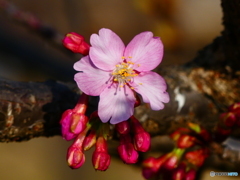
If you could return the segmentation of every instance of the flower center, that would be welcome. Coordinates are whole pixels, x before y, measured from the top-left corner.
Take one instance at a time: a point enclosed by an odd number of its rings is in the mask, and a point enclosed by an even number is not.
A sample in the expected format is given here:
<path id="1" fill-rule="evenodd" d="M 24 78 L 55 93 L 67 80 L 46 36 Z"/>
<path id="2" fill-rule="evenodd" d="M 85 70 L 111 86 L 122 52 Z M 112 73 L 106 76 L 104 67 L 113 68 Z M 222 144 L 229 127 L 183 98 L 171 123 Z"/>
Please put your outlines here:
<path id="1" fill-rule="evenodd" d="M 133 67 L 134 63 L 130 61 L 126 61 L 128 62 L 123 62 L 120 64 L 116 65 L 116 67 L 113 71 L 112 73 L 113 77 L 113 81 L 119 83 L 119 87 L 122 87 L 127 84 L 133 80 L 133 76 L 134 77 L 139 75 L 134 71 Z M 131 88 L 133 89 L 132 86 Z"/>

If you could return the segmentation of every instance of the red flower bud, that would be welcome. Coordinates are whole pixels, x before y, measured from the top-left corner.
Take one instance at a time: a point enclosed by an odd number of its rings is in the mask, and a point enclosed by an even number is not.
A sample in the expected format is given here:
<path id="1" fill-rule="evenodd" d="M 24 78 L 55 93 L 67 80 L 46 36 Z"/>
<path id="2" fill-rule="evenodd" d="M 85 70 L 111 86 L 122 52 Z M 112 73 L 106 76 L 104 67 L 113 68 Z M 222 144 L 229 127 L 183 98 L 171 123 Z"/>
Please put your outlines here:
<path id="1" fill-rule="evenodd" d="M 177 147 L 180 148 L 188 148 L 193 146 L 194 144 L 195 146 L 195 142 L 196 138 L 192 136 L 184 134 L 182 134 L 177 141 Z"/>
<path id="2" fill-rule="evenodd" d="M 88 121 L 88 117 L 82 114 L 77 113 L 73 113 L 71 117 L 72 121 L 71 122 L 71 128 L 70 126 L 71 132 L 73 132 L 74 134 L 78 134 L 82 132 L 86 127 L 86 125 Z"/>
<path id="3" fill-rule="evenodd" d="M 150 137 L 149 133 L 148 133 L 144 131 L 143 132 L 135 134 L 134 135 L 133 144 L 134 142 L 134 148 L 138 151 L 145 152 L 149 150 L 150 146 Z"/>
<path id="4" fill-rule="evenodd" d="M 131 138 L 129 134 L 125 135 L 121 135 L 120 140 L 120 144 L 117 149 L 118 149 L 118 152 L 120 156 L 123 161 L 124 162 L 128 164 L 132 164 L 137 162 L 138 158 L 138 153 L 134 148 L 133 144 L 131 142 Z"/>
<path id="5" fill-rule="evenodd" d="M 84 55 L 88 55 L 90 47 L 90 45 L 84 41 L 84 37 L 74 32 L 70 32 L 72 33 L 68 33 L 63 40 L 63 45 L 68 49 L 74 52 L 75 53 L 79 53 Z"/>
<path id="6" fill-rule="evenodd" d="M 198 149 L 198 150 L 187 152 L 185 155 L 185 159 L 190 163 L 195 166 L 199 167 L 202 166 L 202 165 L 207 157 L 209 156 L 209 151 L 206 149 Z"/>
<path id="7" fill-rule="evenodd" d="M 130 131 L 130 126 L 128 121 L 123 121 L 115 125 L 115 127 L 119 134 L 128 134 Z"/>
<path id="8" fill-rule="evenodd" d="M 237 119 L 236 118 L 235 113 L 229 112 L 225 113 L 223 113 L 220 115 L 220 119 L 225 126 L 230 127 L 234 126 L 235 123 Z"/>
<path id="9" fill-rule="evenodd" d="M 187 166 L 183 163 L 182 163 L 178 165 L 178 167 L 173 170 L 172 175 L 172 180 L 185 180 L 185 176 L 186 172 L 185 173 L 186 167 Z"/>
<path id="10" fill-rule="evenodd" d="M 71 121 L 71 117 L 73 113 L 74 112 L 70 109 L 67 110 L 63 113 L 60 121 L 62 133 L 63 138 L 68 141 L 71 140 L 77 136 L 77 134 L 74 134 L 74 133 L 70 131 L 71 122 L 72 120 Z"/>
<path id="11" fill-rule="evenodd" d="M 168 170 L 166 171 L 174 169 L 178 164 L 178 163 L 182 156 L 185 151 L 185 149 L 184 149 L 177 148 L 172 151 L 174 152 L 172 152 L 170 157 L 164 162 L 163 166 L 164 170 Z"/>
<path id="12" fill-rule="evenodd" d="M 96 144 L 96 148 L 93 154 L 92 159 L 92 163 L 95 169 L 98 170 L 103 171 L 107 170 L 110 164 L 110 155 L 108 153 L 107 147 L 107 143 L 105 139 L 101 136 L 99 137 L 98 138 Z"/>
<path id="13" fill-rule="evenodd" d="M 142 171 L 142 175 L 147 179 L 151 178 L 152 177 L 157 175 L 157 174 L 160 170 L 163 164 L 169 157 L 170 155 L 171 157 L 171 153 L 167 153 L 169 154 L 166 154 L 157 158 L 150 157 L 144 160 L 142 164 L 143 168 Z"/>
<path id="14" fill-rule="evenodd" d="M 92 130 L 86 137 L 83 142 L 83 149 L 86 151 L 90 149 L 92 146 L 93 148 L 93 146 L 96 142 L 96 136 L 97 136 L 95 131 Z"/>
<path id="15" fill-rule="evenodd" d="M 86 125 L 88 121 L 88 118 L 84 115 L 86 111 L 87 107 L 88 100 L 88 96 L 87 95 L 83 93 L 80 97 L 78 102 L 74 109 L 71 110 L 71 109 L 66 110 L 62 115 L 60 122 L 60 123 L 62 127 L 62 135 L 64 139 L 69 140 L 73 139 L 74 138 L 86 128 Z"/>
<path id="16" fill-rule="evenodd" d="M 82 150 L 82 144 L 87 133 L 88 129 L 85 129 L 82 133 L 81 132 L 75 140 L 73 144 L 68 148 L 67 159 L 69 166 L 74 169 L 81 167 L 84 163 L 85 161 L 85 156 Z"/>
<path id="17" fill-rule="evenodd" d="M 138 151 L 144 152 L 149 151 L 147 150 L 151 147 L 150 146 L 151 141 L 149 133 L 146 132 L 143 128 L 140 122 L 133 116 L 132 115 L 131 119 L 134 135 L 134 148 Z"/>
<path id="18" fill-rule="evenodd" d="M 70 146 L 68 150 L 67 157 L 68 164 L 71 168 L 75 169 L 79 168 L 84 164 L 85 160 L 85 156 L 81 149 L 81 148 L 76 147 L 72 146 Z"/>
<path id="19" fill-rule="evenodd" d="M 187 172 L 186 171 L 185 180 L 195 180 L 196 175 L 196 171 L 197 170 L 191 169 Z"/>
<path id="20" fill-rule="evenodd" d="M 191 131 L 187 128 L 183 128 L 181 127 L 179 128 L 173 132 L 170 136 L 171 139 L 172 137 L 173 141 L 177 141 L 182 134 L 186 134 L 190 132 Z"/>
<path id="21" fill-rule="evenodd" d="M 236 112 L 240 111 L 240 103 L 235 103 L 229 107 L 228 110 L 228 111 L 232 112 Z"/>

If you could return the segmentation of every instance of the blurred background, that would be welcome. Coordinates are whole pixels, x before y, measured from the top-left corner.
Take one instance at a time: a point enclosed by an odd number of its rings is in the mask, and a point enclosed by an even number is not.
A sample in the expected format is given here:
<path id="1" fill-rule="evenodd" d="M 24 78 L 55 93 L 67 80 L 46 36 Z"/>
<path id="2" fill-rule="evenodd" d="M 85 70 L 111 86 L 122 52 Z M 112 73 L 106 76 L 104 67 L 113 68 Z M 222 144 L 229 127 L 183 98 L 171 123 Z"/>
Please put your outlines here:
<path id="1" fill-rule="evenodd" d="M 222 29 L 221 22 L 222 14 L 219 0 L 123 0 L 119 1 L 115 0 L 40 0 L 18 0 L 6 1 L 0 0 L 0 76 L 13 80 L 24 81 L 44 81 L 48 79 L 53 79 L 65 81 L 73 81 L 74 70 L 72 68 L 73 63 L 79 59 L 80 55 L 74 55 L 61 46 L 61 40 L 64 34 L 71 32 L 76 32 L 85 36 L 88 41 L 91 34 L 97 33 L 100 28 L 110 28 L 120 36 L 126 44 L 137 34 L 143 31 L 152 31 L 155 36 L 160 36 L 165 46 L 165 53 L 162 66 L 174 64 L 181 64 L 190 60 L 196 56 L 198 50 L 211 42 L 217 36 L 219 36 Z M 70 143 L 65 141 L 60 137 L 54 137 L 50 138 L 39 138 L 33 139 L 27 142 L 15 143 L 0 143 L 1 152 L 0 157 L 0 179 L 5 180 L 13 180 L 17 179 L 32 180 L 50 180 L 81 179 L 115 180 L 130 179 L 142 180 L 141 174 L 141 170 L 131 165 L 125 165 L 119 160 L 113 158 L 110 168 L 105 172 L 97 172 L 93 170 L 91 163 L 91 152 L 87 152 L 86 162 L 83 167 L 77 170 L 72 170 L 68 167 L 65 159 L 67 149 Z M 45 28 L 39 30 L 38 26 L 35 26 L 36 22 L 43 24 Z M 210 177 L 208 172 L 200 179 L 206 179 Z M 24 14 L 25 20 L 22 19 L 21 13 Z M 25 22 L 26 19 L 30 21 L 29 24 Z M 7 6 L 6 2 L 11 4 Z"/>

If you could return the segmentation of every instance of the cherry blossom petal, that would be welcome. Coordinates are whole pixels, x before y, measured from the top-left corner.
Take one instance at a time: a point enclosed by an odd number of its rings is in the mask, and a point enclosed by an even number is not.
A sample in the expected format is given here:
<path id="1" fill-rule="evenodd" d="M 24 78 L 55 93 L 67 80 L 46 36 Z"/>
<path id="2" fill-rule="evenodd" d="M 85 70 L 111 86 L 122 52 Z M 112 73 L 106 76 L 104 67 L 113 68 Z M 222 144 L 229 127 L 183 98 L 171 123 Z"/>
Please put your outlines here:
<path id="1" fill-rule="evenodd" d="M 127 61 L 131 61 L 137 65 L 133 68 L 136 70 L 141 72 L 142 71 L 149 71 L 155 68 L 159 65 L 162 60 L 163 54 L 163 45 L 159 37 L 153 37 L 153 33 L 151 32 L 144 32 L 135 36 L 132 40 L 127 46 L 125 50 L 124 55 L 127 59 Z"/>
<path id="2" fill-rule="evenodd" d="M 90 42 L 92 46 L 90 49 L 89 55 L 91 59 L 95 66 L 103 70 L 113 70 L 115 67 L 115 65 L 120 63 L 123 61 L 122 58 L 125 47 L 125 46 L 121 39 L 113 31 L 104 28 L 99 31 L 99 35 L 95 34 L 91 35 Z"/>
<path id="3" fill-rule="evenodd" d="M 137 76 L 134 79 L 133 85 L 134 89 L 137 93 L 141 94 L 142 97 L 144 102 L 146 103 L 150 103 L 151 109 L 154 110 L 159 110 L 164 108 L 164 104 L 161 102 L 168 103 L 169 101 L 169 95 L 166 91 L 167 86 L 165 81 L 161 76 L 154 72 L 148 72 L 144 73 L 141 73 Z"/>
<path id="4" fill-rule="evenodd" d="M 107 88 L 106 87 L 102 93 L 101 92 L 100 99 L 98 109 L 98 114 L 100 118 L 104 123 L 110 120 L 111 125 L 112 124 L 116 124 L 123 121 L 127 120 L 129 117 L 133 115 L 135 99 L 133 92 L 128 86 L 124 86 L 126 87 L 117 90 L 115 85 L 110 86 L 112 87 Z"/>
<path id="5" fill-rule="evenodd" d="M 74 79 L 76 82 L 80 90 L 84 92 L 85 94 L 89 95 L 96 96 L 100 95 L 104 88 L 105 88 L 109 85 L 106 82 L 109 80 L 110 76 L 110 72 L 104 71 L 99 69 L 95 67 L 89 58 L 89 56 L 85 56 L 79 61 L 74 64 L 74 70 L 83 71 L 76 74 L 75 73 Z"/>

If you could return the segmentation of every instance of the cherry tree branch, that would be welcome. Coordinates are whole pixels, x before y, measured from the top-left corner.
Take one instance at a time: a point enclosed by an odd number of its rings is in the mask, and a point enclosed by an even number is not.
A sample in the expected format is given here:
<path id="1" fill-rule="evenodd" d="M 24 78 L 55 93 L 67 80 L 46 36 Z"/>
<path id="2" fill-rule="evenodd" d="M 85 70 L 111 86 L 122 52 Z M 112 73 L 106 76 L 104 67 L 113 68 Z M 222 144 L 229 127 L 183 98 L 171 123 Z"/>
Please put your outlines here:
<path id="1" fill-rule="evenodd" d="M 170 66 L 155 70 L 166 79 L 168 86 L 168 90 L 171 100 L 162 111 L 152 111 L 144 105 L 136 108 L 136 115 L 143 124 L 147 131 L 154 135 L 168 134 L 178 127 L 188 121 L 200 123 L 211 132 L 218 122 L 219 113 L 225 111 L 227 106 L 240 101 L 239 68 L 240 50 L 240 4 L 238 0 L 222 0 L 223 18 L 224 29 L 221 36 L 216 38 L 212 43 L 204 48 L 192 61 L 181 66 Z M 60 135 L 60 130 L 59 121 L 63 111 L 74 106 L 79 95 L 76 85 L 72 84 L 64 84 L 60 82 L 49 81 L 45 82 L 17 82 L 4 79 L 0 79 L 0 138 L 1 142 L 17 141 L 27 140 L 34 137 L 41 136 L 49 136 Z M 90 111 L 96 108 L 98 102 L 97 98 L 93 98 L 90 107 Z M 239 137 L 239 132 L 234 132 L 235 137 Z"/>

